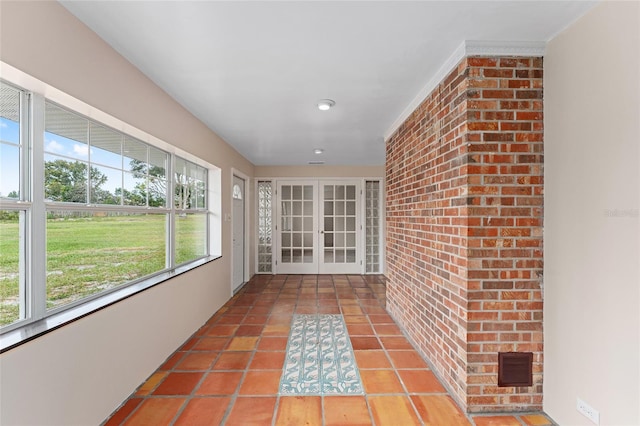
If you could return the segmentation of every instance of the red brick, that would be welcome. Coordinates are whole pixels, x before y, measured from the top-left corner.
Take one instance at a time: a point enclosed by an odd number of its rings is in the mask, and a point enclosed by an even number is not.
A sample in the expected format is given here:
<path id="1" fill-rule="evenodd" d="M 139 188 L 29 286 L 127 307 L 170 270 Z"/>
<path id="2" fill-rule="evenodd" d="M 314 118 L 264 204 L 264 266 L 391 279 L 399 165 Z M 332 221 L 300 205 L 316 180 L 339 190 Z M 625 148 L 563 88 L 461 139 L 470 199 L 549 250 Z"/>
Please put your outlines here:
<path id="1" fill-rule="evenodd" d="M 491 90 L 487 89 L 482 91 L 482 98 L 485 99 L 513 99 L 514 97 L 514 91 L 512 90 Z"/>
<path id="2" fill-rule="evenodd" d="M 386 186 L 387 218 L 387 307 L 426 357 L 469 412 L 485 411 L 540 410 L 542 387 L 542 297 L 538 275 L 542 268 L 543 137 L 542 58 L 500 58 L 474 57 L 464 59 L 425 100 L 387 142 Z M 534 351 L 537 385 L 530 388 L 500 388 L 496 387 L 497 351 L 526 350 Z"/>

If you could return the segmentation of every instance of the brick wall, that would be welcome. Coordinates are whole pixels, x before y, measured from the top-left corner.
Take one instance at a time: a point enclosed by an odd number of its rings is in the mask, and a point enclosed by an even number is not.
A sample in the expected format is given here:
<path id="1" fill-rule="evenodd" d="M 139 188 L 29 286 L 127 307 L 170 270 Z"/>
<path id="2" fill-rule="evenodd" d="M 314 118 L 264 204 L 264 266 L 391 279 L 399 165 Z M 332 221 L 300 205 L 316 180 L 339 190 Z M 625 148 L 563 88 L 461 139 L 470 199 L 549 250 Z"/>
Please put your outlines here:
<path id="1" fill-rule="evenodd" d="M 542 266 L 542 58 L 497 58 L 471 57 L 465 59 L 442 81 L 387 142 L 386 164 L 388 309 L 445 381 L 468 412 L 540 409 L 542 404 L 542 298 L 540 287 Z M 497 353 L 504 351 L 534 352 L 534 386 L 522 388 L 497 388 Z"/>

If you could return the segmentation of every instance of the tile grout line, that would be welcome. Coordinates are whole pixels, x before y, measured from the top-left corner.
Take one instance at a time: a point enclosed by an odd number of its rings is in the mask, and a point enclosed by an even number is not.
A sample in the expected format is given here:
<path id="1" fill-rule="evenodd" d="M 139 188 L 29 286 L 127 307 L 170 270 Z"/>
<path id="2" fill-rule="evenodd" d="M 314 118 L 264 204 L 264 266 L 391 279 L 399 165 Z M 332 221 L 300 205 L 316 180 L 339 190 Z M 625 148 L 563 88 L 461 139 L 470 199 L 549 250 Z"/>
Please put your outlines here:
<path id="1" fill-rule="evenodd" d="M 208 375 L 214 373 L 213 368 L 235 337 L 252 337 L 251 334 L 237 336 L 243 325 L 256 326 L 245 322 L 252 315 L 265 315 L 264 321 L 258 323 L 263 326 L 248 359 L 234 393 L 227 396 L 228 405 L 222 416 L 223 424 L 228 420 L 248 374 L 253 371 L 250 367 L 258 353 L 260 344 L 267 337 L 281 338 L 279 334 L 268 336 L 263 335 L 268 323 L 276 316 L 286 316 L 291 318 L 299 312 L 313 311 L 315 315 L 336 310 L 343 319 L 347 337 L 351 339 L 348 329 L 349 325 L 357 326 L 360 322 L 346 323 L 345 318 L 363 315 L 366 319 L 365 323 L 371 330 L 368 335 L 374 336 L 386 361 L 403 388 L 402 393 L 386 394 L 374 394 L 378 396 L 402 396 L 410 399 L 410 405 L 420 424 L 424 422 L 411 396 L 426 395 L 420 392 L 410 392 L 407 384 L 400 374 L 401 371 L 424 370 L 433 372 L 428 361 L 423 358 L 410 341 L 410 347 L 397 347 L 393 340 L 387 342 L 391 347 L 386 346 L 382 339 L 397 336 L 386 325 L 397 324 L 392 315 L 389 323 L 382 318 L 370 317 L 383 314 L 375 308 L 385 307 L 367 278 L 353 281 L 353 277 L 331 275 L 329 288 L 326 281 L 315 275 L 313 281 L 300 277 L 278 276 L 277 281 L 273 275 L 244 287 L 236 296 L 230 300 L 159 366 L 161 366 L 183 351 L 167 370 L 153 372 L 104 422 L 108 421 L 128 403 L 139 399 L 139 403 L 122 419 L 123 424 L 141 410 L 146 400 L 174 398 L 183 399 L 170 424 L 177 423 L 190 403 L 199 397 L 195 394 L 202 386 Z M 189 395 L 152 395 L 172 373 L 201 373 L 202 375 Z M 185 370 L 178 368 L 189 356 L 205 351 L 217 352 L 206 370 Z M 229 336 L 208 336 L 207 331 L 217 325 L 228 325 L 232 323 L 221 323 L 227 315 L 240 316 L 233 323 L 237 328 Z M 413 349 L 426 364 L 428 368 L 398 368 L 403 364 L 410 365 L 411 358 L 400 357 L 402 364 L 397 364 L 390 354 L 397 352 L 398 357 L 404 351 L 409 352 Z M 207 337 L 227 338 L 223 348 L 203 351 L 195 350 L 198 344 Z M 167 374 L 143 395 L 135 395 L 157 372 Z M 365 391 L 363 396 L 370 422 L 374 425 L 373 406 L 369 399 L 370 395 Z M 272 415 L 272 424 L 277 424 L 281 396 L 278 389 Z M 473 426 L 476 418 L 499 414 L 495 413 L 480 413 L 474 416 L 470 413 L 462 413 Z M 326 395 L 320 394 L 320 405 L 323 425 L 328 421 L 324 411 Z M 508 413 L 509 417 L 516 419 L 520 425 L 525 425 L 524 413 Z M 261 295 L 269 294 L 270 303 L 257 305 Z M 431 393 L 427 395 L 450 396 L 445 387 L 445 392 Z M 350 309 L 346 314 L 342 309 L 358 306 L 360 313 Z M 281 350 L 279 346 L 263 350 L 267 353 Z M 332 288 L 334 297 L 320 296 Z M 284 303 L 284 308 L 279 312 L 273 312 L 279 303 Z M 269 368 L 256 368 L 255 371 L 274 370 Z M 267 312 L 261 309 L 252 310 L 261 307 L 269 307 Z M 360 370 L 352 347 L 356 367 Z M 384 370 L 387 368 L 373 368 L 373 370 Z M 397 335 L 407 338 L 401 329 L 402 334 Z M 222 373 L 228 370 L 214 370 Z"/>

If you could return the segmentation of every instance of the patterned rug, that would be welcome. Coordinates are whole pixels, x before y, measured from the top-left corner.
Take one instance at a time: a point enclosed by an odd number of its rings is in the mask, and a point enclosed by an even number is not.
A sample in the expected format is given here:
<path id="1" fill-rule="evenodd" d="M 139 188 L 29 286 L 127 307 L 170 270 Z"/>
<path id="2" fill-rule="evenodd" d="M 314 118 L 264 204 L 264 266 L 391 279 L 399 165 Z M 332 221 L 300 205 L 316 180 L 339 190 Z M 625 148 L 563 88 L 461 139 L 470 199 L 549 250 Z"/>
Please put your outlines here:
<path id="1" fill-rule="evenodd" d="M 344 395 L 363 394 L 363 388 L 345 323 L 341 315 L 294 315 L 291 330 L 288 341 L 285 363 L 280 383 L 280 395 Z"/>

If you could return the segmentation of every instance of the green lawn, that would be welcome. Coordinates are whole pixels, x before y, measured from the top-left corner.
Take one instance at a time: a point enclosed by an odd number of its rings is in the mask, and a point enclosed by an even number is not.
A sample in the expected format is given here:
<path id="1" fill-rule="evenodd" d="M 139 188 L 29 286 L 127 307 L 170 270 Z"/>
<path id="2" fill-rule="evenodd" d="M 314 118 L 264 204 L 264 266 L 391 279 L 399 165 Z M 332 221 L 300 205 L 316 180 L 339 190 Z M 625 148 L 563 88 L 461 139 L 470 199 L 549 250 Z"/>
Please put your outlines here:
<path id="1" fill-rule="evenodd" d="M 165 241 L 166 215 L 137 215 L 98 217 L 87 215 L 83 217 L 60 217 L 47 219 L 47 307 L 51 309 L 150 274 L 165 268 Z M 0 325 L 9 324 L 19 319 L 19 290 L 18 225 L 16 221 L 0 221 Z M 176 226 L 180 233 L 177 237 L 178 260 L 183 261 L 194 258 L 203 253 L 204 222 L 195 216 L 179 217 Z"/>

